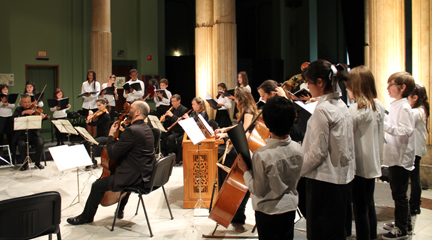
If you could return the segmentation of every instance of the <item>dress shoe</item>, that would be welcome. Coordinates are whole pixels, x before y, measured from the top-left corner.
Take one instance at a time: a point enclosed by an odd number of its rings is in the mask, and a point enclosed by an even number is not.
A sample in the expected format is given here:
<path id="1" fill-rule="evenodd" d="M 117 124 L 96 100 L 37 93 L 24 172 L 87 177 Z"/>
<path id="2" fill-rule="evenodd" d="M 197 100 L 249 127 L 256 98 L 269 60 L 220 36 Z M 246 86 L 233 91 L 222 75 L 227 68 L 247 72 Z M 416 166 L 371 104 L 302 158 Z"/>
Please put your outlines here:
<path id="1" fill-rule="evenodd" d="M 45 168 L 44 167 L 42 164 L 35 164 L 35 167 L 41 170 Z"/>
<path id="2" fill-rule="evenodd" d="M 79 216 L 71 218 L 68 218 L 67 221 L 69 224 L 74 225 L 79 225 L 87 223 L 89 223 L 93 222 L 93 220 L 89 220 L 85 219 L 80 215 Z"/>
<path id="3" fill-rule="evenodd" d="M 124 210 L 119 210 L 118 214 L 117 215 L 118 220 L 119 219 L 123 219 L 124 217 Z"/>
<path id="4" fill-rule="evenodd" d="M 91 167 L 94 169 L 98 167 L 98 165 L 97 164 L 93 164 Z"/>

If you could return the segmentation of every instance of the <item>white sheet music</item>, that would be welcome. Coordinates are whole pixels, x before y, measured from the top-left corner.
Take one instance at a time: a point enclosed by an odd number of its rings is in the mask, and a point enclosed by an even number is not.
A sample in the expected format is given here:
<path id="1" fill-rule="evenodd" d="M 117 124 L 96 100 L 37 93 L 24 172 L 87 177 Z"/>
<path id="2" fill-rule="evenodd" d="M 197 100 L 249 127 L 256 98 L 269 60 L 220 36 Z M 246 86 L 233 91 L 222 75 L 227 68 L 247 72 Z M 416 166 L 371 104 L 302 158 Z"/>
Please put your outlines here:
<path id="1" fill-rule="evenodd" d="M 72 146 L 64 145 L 48 148 L 59 171 L 63 171 L 69 169 L 85 166 L 92 165 L 91 159 L 84 146 L 85 145 L 79 144 L 81 145 L 74 145 Z"/>
<path id="2" fill-rule="evenodd" d="M 76 128 L 75 126 L 75 128 L 85 140 L 92 143 L 96 145 L 99 145 L 99 143 L 89 134 L 85 128 L 77 126 Z"/>
<path id="3" fill-rule="evenodd" d="M 40 129 L 42 125 L 42 116 L 38 115 L 33 115 L 29 116 L 21 117 L 14 118 L 14 130 L 18 130 L 35 129 Z"/>
<path id="4" fill-rule="evenodd" d="M 191 140 L 194 145 L 206 139 L 206 138 L 199 127 L 193 118 L 187 118 L 189 119 L 182 120 L 178 122 L 183 129 Z"/>
<path id="5" fill-rule="evenodd" d="M 78 135 L 78 132 L 77 132 L 69 121 L 64 119 L 60 119 L 56 120 L 53 120 L 51 121 L 61 133 L 70 134 Z"/>
<path id="6" fill-rule="evenodd" d="M 312 102 L 306 104 L 301 101 L 294 101 L 295 103 L 307 111 L 311 114 L 313 114 L 314 111 L 318 103 L 318 101 Z"/>
<path id="7" fill-rule="evenodd" d="M 198 114 L 198 116 L 200 120 L 206 129 L 210 134 L 210 135 L 214 136 L 214 132 L 212 128 L 204 118 L 201 114 Z"/>
<path id="8" fill-rule="evenodd" d="M 167 132 L 163 126 L 160 121 L 156 116 L 152 115 L 148 115 L 148 119 L 149 119 L 151 123 L 154 128 L 157 128 L 163 132 Z"/>

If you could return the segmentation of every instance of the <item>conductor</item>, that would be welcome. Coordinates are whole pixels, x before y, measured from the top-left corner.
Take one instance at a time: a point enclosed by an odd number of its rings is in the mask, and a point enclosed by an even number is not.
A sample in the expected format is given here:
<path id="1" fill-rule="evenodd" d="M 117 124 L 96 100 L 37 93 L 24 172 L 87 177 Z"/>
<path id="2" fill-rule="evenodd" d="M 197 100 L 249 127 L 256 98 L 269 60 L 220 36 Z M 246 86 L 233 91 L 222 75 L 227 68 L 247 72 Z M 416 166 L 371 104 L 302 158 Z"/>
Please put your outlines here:
<path id="1" fill-rule="evenodd" d="M 109 159 L 117 159 L 118 163 L 115 174 L 107 177 L 98 179 L 92 184 L 92 188 L 83 211 L 80 215 L 67 219 L 68 224 L 77 225 L 93 222 L 94 216 L 101 201 L 106 191 L 112 191 L 117 192 L 126 187 L 138 186 L 143 188 L 150 187 L 149 183 L 155 162 L 154 143 L 154 138 L 151 130 L 144 121 L 148 115 L 150 109 L 147 103 L 140 101 L 136 101 L 132 103 L 128 117 L 131 123 L 124 131 L 121 135 L 120 139 L 114 144 L 113 136 L 119 126 L 116 121 L 111 127 L 107 143 L 107 148 Z M 118 218 L 123 218 L 123 210 L 127 202 L 128 196 L 121 201 Z"/>

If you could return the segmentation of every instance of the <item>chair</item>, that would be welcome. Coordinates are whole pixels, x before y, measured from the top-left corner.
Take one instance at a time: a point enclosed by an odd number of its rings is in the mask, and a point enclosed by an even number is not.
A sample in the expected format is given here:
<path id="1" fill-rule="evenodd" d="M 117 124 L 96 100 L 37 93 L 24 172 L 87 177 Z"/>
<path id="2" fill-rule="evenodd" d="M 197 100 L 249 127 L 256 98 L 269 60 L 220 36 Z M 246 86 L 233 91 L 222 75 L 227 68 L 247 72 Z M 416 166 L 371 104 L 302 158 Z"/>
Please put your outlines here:
<path id="1" fill-rule="evenodd" d="M 213 130 L 215 130 L 219 127 L 218 123 L 214 120 L 210 120 L 209 122 L 208 120 L 209 125 L 211 126 Z"/>
<path id="2" fill-rule="evenodd" d="M 147 223 L 149 229 L 150 237 L 154 237 L 153 236 L 151 228 L 148 218 L 146 210 L 142 196 L 144 194 L 146 195 L 159 188 L 160 187 L 162 188 L 167 205 L 172 221 L 173 217 L 168 200 L 164 187 L 164 186 L 168 181 L 171 175 L 172 171 L 175 162 L 176 154 L 171 154 L 158 160 L 157 160 L 153 169 L 152 176 L 150 182 L 150 188 L 146 189 L 139 187 L 131 187 L 125 188 L 121 191 L 112 226 L 111 231 L 114 231 L 114 228 L 120 205 L 121 197 L 124 193 L 135 193 L 139 195 L 139 199 L 135 215 L 137 215 L 139 207 L 139 203 L 141 202 L 146 219 Z"/>
<path id="3" fill-rule="evenodd" d="M 49 234 L 49 239 L 51 240 L 52 238 L 51 234 L 57 234 L 57 240 L 61 239 L 60 229 L 61 207 L 61 197 L 59 193 L 50 191 L 52 192 L 46 192 L 0 201 L 0 240 L 9 239 L 30 239 Z"/>
<path id="4" fill-rule="evenodd" d="M 158 156 L 156 157 L 160 156 L 160 142 L 161 134 L 161 130 L 157 128 L 151 128 L 152 131 L 154 136 L 154 142 L 155 154 Z"/>

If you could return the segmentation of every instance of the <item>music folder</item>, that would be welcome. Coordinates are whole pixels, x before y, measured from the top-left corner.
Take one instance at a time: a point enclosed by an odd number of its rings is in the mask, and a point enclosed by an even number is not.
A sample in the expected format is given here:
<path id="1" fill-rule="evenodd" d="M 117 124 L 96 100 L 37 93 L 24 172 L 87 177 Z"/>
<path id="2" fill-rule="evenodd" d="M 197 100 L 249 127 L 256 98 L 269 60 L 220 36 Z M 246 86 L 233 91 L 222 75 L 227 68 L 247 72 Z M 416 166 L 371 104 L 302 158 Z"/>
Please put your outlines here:
<path id="1" fill-rule="evenodd" d="M 252 169 L 252 162 L 250 152 L 243 125 L 241 124 L 237 124 L 236 126 L 227 131 L 227 133 L 237 153 L 242 155 L 243 159 L 247 165 L 249 169 Z"/>
<path id="2" fill-rule="evenodd" d="M 99 94 L 100 96 L 102 92 L 105 91 L 106 91 L 104 95 L 114 95 L 114 87 L 107 87 L 103 89 L 99 92 Z"/>
<path id="3" fill-rule="evenodd" d="M 168 98 L 167 94 L 166 93 L 165 89 L 159 89 L 154 92 L 161 92 L 163 96 L 163 98 Z"/>
<path id="4" fill-rule="evenodd" d="M 299 98 L 302 96 L 307 96 L 312 97 L 311 93 L 305 88 L 303 88 L 299 90 L 294 93 L 291 94 L 294 95 Z"/>
<path id="5" fill-rule="evenodd" d="M 220 107 L 217 106 L 218 103 L 207 93 L 206 98 L 206 100 L 212 108 L 216 110 L 220 108 Z"/>
<path id="6" fill-rule="evenodd" d="M 67 96 L 66 98 L 58 99 L 50 99 L 46 100 L 48 101 L 48 105 L 51 109 L 52 108 L 57 106 L 61 108 L 58 110 L 62 110 L 66 108 L 69 103 L 69 99 Z"/>
<path id="7" fill-rule="evenodd" d="M 306 103 L 304 103 L 301 101 L 294 101 L 294 103 L 295 103 L 302 108 L 311 114 L 313 114 L 314 111 L 318 103 L 318 101 Z"/>
<path id="8" fill-rule="evenodd" d="M 43 100 L 44 93 L 38 93 L 33 95 L 29 95 L 31 98 L 31 102 L 33 102 L 37 100 L 39 101 L 39 102 Z M 22 96 L 21 97 L 25 94 L 24 93 L 20 95 Z"/>
<path id="9" fill-rule="evenodd" d="M 225 96 L 229 97 L 230 96 L 234 96 L 235 90 L 236 89 L 229 89 L 231 90 L 223 91 L 219 91 L 219 93 L 223 94 Z"/>
<path id="10" fill-rule="evenodd" d="M 137 91 L 138 91 L 142 90 L 141 86 L 139 82 L 135 82 L 137 83 L 126 83 L 123 85 L 123 89 L 127 91 L 128 91 L 132 88 Z"/>
<path id="11" fill-rule="evenodd" d="M 0 98 L 6 97 L 8 103 L 11 104 L 15 104 L 16 100 L 18 96 L 18 93 L 14 93 L 16 94 L 0 94 Z"/>
<path id="12" fill-rule="evenodd" d="M 100 92 L 98 91 L 92 91 L 90 92 L 85 92 L 78 95 L 77 98 L 82 97 L 87 94 L 94 94 Z"/>

